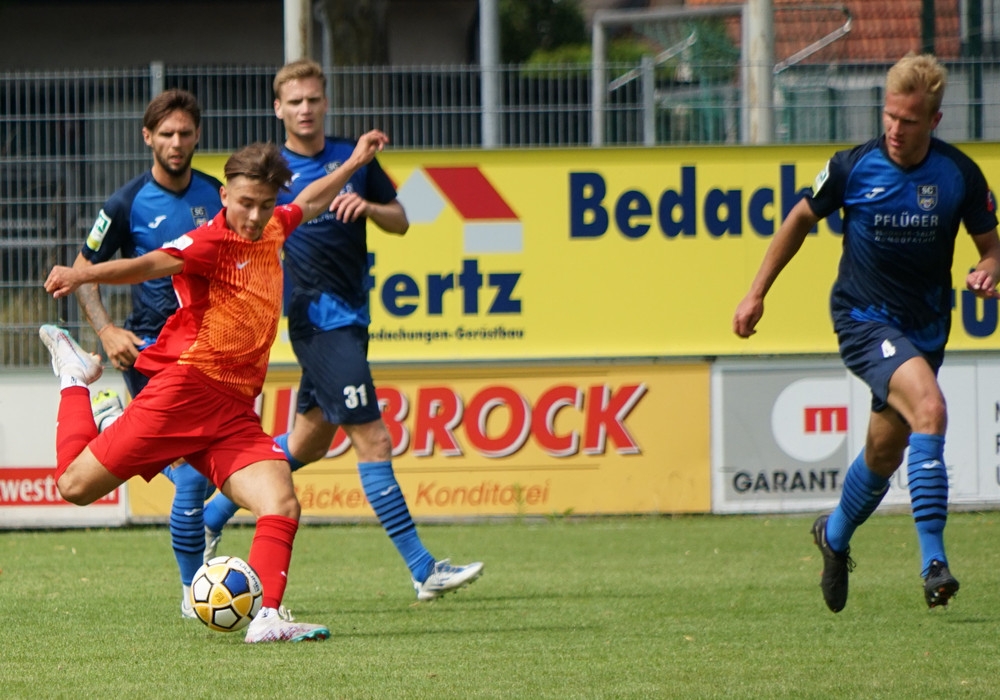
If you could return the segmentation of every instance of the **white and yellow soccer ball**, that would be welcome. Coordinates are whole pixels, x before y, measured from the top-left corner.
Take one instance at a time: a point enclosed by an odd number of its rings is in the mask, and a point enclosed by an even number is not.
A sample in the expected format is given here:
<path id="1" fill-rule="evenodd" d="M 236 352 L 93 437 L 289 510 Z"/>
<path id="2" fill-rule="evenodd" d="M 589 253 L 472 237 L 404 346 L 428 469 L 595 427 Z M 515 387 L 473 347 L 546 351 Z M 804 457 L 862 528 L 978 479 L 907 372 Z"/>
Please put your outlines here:
<path id="1" fill-rule="evenodd" d="M 210 560 L 198 569 L 191 583 L 191 604 L 198 618 L 213 631 L 229 632 L 245 628 L 261 609 L 263 588 L 258 575 L 250 565 L 238 557 L 220 556 Z"/>

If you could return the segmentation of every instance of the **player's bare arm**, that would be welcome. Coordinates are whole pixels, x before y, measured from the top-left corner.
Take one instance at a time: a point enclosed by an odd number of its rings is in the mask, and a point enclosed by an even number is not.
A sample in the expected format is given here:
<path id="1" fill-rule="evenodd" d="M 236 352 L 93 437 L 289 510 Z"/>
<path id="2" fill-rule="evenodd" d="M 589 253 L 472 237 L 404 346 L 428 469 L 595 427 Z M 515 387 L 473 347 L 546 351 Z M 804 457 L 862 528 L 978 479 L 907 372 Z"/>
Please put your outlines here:
<path id="1" fill-rule="evenodd" d="M 397 200 L 382 204 L 366 200 L 355 192 L 337 194 L 331 205 L 330 209 L 340 221 L 351 222 L 363 216 L 386 232 L 401 235 L 407 232 L 409 224 L 405 211 L 401 203 Z"/>
<path id="2" fill-rule="evenodd" d="M 312 220 L 328 209 L 333 201 L 356 171 L 369 162 L 382 150 L 389 140 L 382 131 L 372 130 L 361 136 L 351 156 L 334 171 L 311 183 L 301 191 L 294 201 L 303 211 L 303 222 Z"/>
<path id="3" fill-rule="evenodd" d="M 62 298 L 72 293 L 83 284 L 92 283 L 119 284 L 117 285 L 136 284 L 152 279 L 169 276 L 181 272 L 183 268 L 183 260 L 161 250 L 155 250 L 136 258 L 114 260 L 96 264 L 79 269 L 73 267 L 55 266 L 50 272 L 43 287 L 55 298 Z"/>
<path id="4" fill-rule="evenodd" d="M 85 316 L 101 341 L 106 355 L 115 368 L 120 369 L 131 367 L 138 356 L 138 348 L 143 342 L 133 332 L 116 326 L 112 320 L 101 298 L 99 285 L 95 283 L 84 283 L 76 291 L 77 300 Z M 72 267 L 76 269 L 83 269 L 94 264 L 79 253 Z"/>
<path id="5" fill-rule="evenodd" d="M 733 332 L 744 339 L 756 333 L 755 328 L 763 314 L 764 308 L 764 299 L 779 274 L 798 251 L 809 232 L 819 220 L 805 200 L 800 200 L 782 223 L 769 246 L 759 269 L 746 296 L 738 304 L 733 320 Z"/>
<path id="6" fill-rule="evenodd" d="M 996 288 L 1000 278 L 1000 239 L 996 228 L 984 234 L 973 236 L 973 240 L 980 255 L 980 261 L 972 271 L 967 275 L 966 282 L 967 288 L 980 298 L 1000 298 L 1000 294 Z"/>

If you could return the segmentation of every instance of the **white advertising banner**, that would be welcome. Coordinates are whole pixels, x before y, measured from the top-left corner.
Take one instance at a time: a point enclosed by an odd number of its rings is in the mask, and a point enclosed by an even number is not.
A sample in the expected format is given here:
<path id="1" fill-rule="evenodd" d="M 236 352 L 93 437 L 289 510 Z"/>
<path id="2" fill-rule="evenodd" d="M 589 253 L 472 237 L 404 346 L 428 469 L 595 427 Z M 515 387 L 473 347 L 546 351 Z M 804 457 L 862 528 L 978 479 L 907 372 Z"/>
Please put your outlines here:
<path id="1" fill-rule="evenodd" d="M 0 378 L 0 529 L 56 527 L 80 527 L 121 525 L 128 520 L 127 488 L 123 486 L 94 504 L 84 507 L 69 504 L 60 497 L 55 486 L 55 429 L 59 397 L 58 380 L 47 372 L 4 373 Z M 124 397 L 124 385 L 117 372 L 109 372 L 110 377 L 102 379 L 92 387 L 93 393 L 105 388 L 117 390 Z"/>
<path id="2" fill-rule="evenodd" d="M 712 465 L 713 513 L 743 513 L 822 511 L 836 506 L 847 468 L 864 446 L 871 401 L 869 388 L 845 369 L 839 360 L 777 358 L 764 361 L 725 360 L 714 363 L 712 375 Z M 1000 506 L 1000 358 L 949 355 L 938 377 L 948 403 L 948 428 L 944 453 L 950 481 L 950 502 L 956 506 Z M 908 506 L 905 462 L 894 476 L 883 506 Z"/>

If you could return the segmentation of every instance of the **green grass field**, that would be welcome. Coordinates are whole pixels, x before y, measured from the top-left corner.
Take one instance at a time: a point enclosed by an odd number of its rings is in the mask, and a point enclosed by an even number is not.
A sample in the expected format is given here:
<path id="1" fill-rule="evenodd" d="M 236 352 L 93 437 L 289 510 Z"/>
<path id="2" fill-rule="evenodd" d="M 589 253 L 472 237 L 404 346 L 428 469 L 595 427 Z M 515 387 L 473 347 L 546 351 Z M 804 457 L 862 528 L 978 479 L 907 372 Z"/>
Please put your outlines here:
<path id="1" fill-rule="evenodd" d="M 481 558 L 487 562 L 485 576 L 473 586 L 436 602 L 416 604 L 401 560 L 377 526 L 304 526 L 299 532 L 285 604 L 301 619 L 328 624 L 333 636 L 323 643 L 245 645 L 240 634 L 220 634 L 179 616 L 179 586 L 166 528 L 40 532 L 0 532 L 0 698 L 137 698 L 845 698 L 1000 697 L 1000 513 L 961 513 L 951 516 L 947 533 L 951 565 L 963 588 L 948 609 L 925 609 L 915 535 L 908 515 L 875 516 L 854 538 L 856 562 L 847 609 L 835 616 L 825 608 L 818 585 L 821 562 L 808 532 L 813 517 L 711 517 L 566 519 L 421 527 L 422 537 L 433 553 L 460 561 Z M 224 539 L 219 552 L 246 556 L 252 529 L 234 526 Z"/>

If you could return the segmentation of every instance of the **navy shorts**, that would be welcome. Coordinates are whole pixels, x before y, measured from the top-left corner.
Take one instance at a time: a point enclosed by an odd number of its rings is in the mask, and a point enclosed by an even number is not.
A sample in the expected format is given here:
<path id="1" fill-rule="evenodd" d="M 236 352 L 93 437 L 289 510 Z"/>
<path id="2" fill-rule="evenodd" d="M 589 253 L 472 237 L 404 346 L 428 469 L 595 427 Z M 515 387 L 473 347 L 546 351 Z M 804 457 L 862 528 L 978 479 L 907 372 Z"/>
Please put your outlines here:
<path id="1" fill-rule="evenodd" d="M 936 375 L 943 361 L 944 348 L 930 353 L 919 349 L 899 329 L 880 323 L 849 320 L 835 324 L 841 357 L 849 370 L 867 384 L 872 392 L 872 410 L 879 413 L 888 406 L 889 383 L 892 376 L 903 363 L 915 357 L 923 357 L 929 364 Z"/>
<path id="2" fill-rule="evenodd" d="M 292 340 L 291 345 L 303 371 L 298 394 L 297 411 L 303 414 L 317 406 L 321 408 L 325 420 L 334 425 L 358 425 L 372 422 L 382 418 L 367 357 L 368 347 L 368 329 L 356 326 L 348 326 Z"/>

